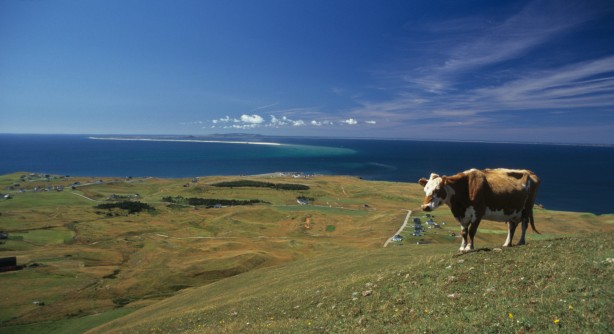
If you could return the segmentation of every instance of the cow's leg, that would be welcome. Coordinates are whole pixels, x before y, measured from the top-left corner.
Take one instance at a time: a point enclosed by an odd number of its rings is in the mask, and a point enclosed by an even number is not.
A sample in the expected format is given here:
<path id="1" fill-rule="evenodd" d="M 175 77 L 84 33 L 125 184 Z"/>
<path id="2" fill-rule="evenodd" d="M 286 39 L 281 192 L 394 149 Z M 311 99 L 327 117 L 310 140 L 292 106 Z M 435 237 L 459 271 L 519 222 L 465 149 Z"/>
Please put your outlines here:
<path id="1" fill-rule="evenodd" d="M 511 220 L 507 222 L 508 226 L 508 232 L 506 240 L 504 244 L 503 243 L 503 247 L 511 247 L 512 245 L 512 241 L 514 236 L 515 230 L 517 226 L 517 222 L 512 220 Z"/>
<path id="2" fill-rule="evenodd" d="M 524 245 L 525 243 L 525 238 L 526 232 L 528 228 L 529 222 L 529 218 L 527 217 L 523 217 L 521 224 L 521 236 L 519 242 L 518 241 L 517 245 Z"/>
<path id="3" fill-rule="evenodd" d="M 479 224 L 480 224 L 480 220 L 479 219 L 469 225 L 469 242 L 465 247 L 465 251 L 469 251 L 474 249 L 474 237 L 477 231 Z"/>
<path id="4" fill-rule="evenodd" d="M 459 251 L 461 252 L 465 251 L 465 249 L 467 245 L 467 239 L 468 233 L 467 228 L 466 226 L 462 226 L 461 234 L 462 238 L 461 247 L 460 245 Z"/>

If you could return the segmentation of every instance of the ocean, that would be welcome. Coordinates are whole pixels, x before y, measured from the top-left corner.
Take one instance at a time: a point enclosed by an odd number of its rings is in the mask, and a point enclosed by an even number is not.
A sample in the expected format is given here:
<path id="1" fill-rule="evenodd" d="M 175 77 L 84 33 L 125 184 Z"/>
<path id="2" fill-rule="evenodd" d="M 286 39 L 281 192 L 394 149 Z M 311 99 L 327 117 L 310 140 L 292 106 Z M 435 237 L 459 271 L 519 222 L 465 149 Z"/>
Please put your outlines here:
<path id="1" fill-rule="evenodd" d="M 0 175 L 15 172 L 31 172 L 79 176 L 148 176 L 173 178 L 215 175 L 240 175 L 279 172 L 301 172 L 309 174 L 348 175 L 371 180 L 414 182 L 435 172 L 441 175 L 450 175 L 472 168 L 520 168 L 533 170 L 541 179 L 542 183 L 536 201 L 551 210 L 590 212 L 598 214 L 614 213 L 614 200 L 608 197 L 614 189 L 614 146 L 584 146 L 562 145 L 384 140 L 275 137 L 169 137 L 155 137 L 165 141 L 139 140 L 99 140 L 91 137 L 108 138 L 113 136 L 63 135 L 32 135 L 0 134 Z M 240 144 L 247 141 L 260 144 Z M 223 143 L 215 141 L 230 141 L 235 143 Z"/>

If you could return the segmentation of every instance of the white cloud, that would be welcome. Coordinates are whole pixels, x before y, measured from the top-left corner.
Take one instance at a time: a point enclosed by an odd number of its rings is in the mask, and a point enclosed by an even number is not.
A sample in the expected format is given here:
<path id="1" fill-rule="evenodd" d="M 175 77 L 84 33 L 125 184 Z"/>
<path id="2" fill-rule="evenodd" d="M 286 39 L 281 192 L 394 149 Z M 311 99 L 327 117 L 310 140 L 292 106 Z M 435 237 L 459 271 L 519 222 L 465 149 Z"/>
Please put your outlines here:
<path id="1" fill-rule="evenodd" d="M 235 122 L 235 123 L 239 122 L 239 120 L 230 118 L 229 116 L 226 116 L 221 118 L 212 120 L 211 122 L 214 124 L 220 123 L 224 123 Z"/>
<path id="2" fill-rule="evenodd" d="M 304 126 L 305 124 L 306 123 L 302 120 L 298 120 L 296 121 L 292 121 L 292 125 L 296 127 L 300 126 Z"/>
<path id="3" fill-rule="evenodd" d="M 245 114 L 240 117 L 241 122 L 253 124 L 260 124 L 264 122 L 264 119 L 260 116 L 256 114 L 250 115 L 245 115 Z"/>
<path id="4" fill-rule="evenodd" d="M 311 123 L 311 125 L 316 126 L 322 126 L 322 122 L 320 121 L 312 120 Z"/>
<path id="5" fill-rule="evenodd" d="M 349 119 L 341 121 L 341 123 L 350 125 L 354 125 L 358 124 L 358 121 L 357 120 L 353 118 L 349 118 Z"/>
<path id="6" fill-rule="evenodd" d="M 367 124 L 373 125 L 377 123 L 377 122 L 373 120 L 368 120 L 370 121 L 365 121 L 366 125 Z"/>

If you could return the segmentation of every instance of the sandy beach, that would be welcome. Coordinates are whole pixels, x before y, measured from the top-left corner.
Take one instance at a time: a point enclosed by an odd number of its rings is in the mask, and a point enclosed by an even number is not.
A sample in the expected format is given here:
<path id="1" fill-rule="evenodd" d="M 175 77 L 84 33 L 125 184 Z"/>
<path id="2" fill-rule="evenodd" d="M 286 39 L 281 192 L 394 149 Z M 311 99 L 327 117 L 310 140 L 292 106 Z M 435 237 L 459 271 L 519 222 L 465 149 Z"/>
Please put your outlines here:
<path id="1" fill-rule="evenodd" d="M 265 142 L 243 141 L 233 141 L 211 140 L 185 139 L 172 139 L 150 138 L 134 138 L 112 137 L 88 137 L 89 139 L 96 140 L 105 140 L 128 141 L 141 141 L 164 142 L 186 142 L 209 143 L 236 144 L 260 145 L 281 146 L 284 144 L 272 142 Z"/>

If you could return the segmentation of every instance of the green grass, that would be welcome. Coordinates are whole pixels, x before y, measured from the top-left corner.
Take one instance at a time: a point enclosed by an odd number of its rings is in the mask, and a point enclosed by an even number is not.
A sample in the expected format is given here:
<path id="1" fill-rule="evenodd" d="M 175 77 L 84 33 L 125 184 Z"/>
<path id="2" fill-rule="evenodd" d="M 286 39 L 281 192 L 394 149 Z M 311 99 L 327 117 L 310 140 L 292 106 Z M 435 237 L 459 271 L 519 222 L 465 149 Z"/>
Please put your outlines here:
<path id="1" fill-rule="evenodd" d="M 41 333 L 52 334 L 56 334 L 83 333 L 90 329 L 115 319 L 127 315 L 135 310 L 132 308 L 121 308 L 98 314 L 82 317 L 68 319 L 56 321 L 6 327 L 0 329 L 0 333 L 5 334 L 37 334 Z"/>
<path id="2" fill-rule="evenodd" d="M 345 215 L 352 216 L 365 216 L 369 213 L 365 210 L 347 209 L 335 207 L 330 207 L 314 205 L 289 205 L 285 206 L 279 206 L 275 208 L 281 211 L 300 212 L 320 212 L 324 213 Z"/>
<path id="3" fill-rule="evenodd" d="M 19 240 L 23 240 L 24 242 L 39 245 L 45 245 L 71 243 L 75 235 L 73 231 L 53 229 L 49 229 L 47 230 L 37 230 L 25 232 L 21 232 L 11 233 L 10 237 Z"/>
<path id="4" fill-rule="evenodd" d="M 424 327 L 416 304 L 433 301 L 428 318 L 443 323 L 449 320 L 463 330 L 456 315 L 445 313 L 448 308 L 467 314 L 474 323 L 484 323 L 479 314 L 493 315 L 478 307 L 474 299 L 507 302 L 499 297 L 458 285 L 458 291 L 448 289 L 454 282 L 444 285 L 450 275 L 463 282 L 489 283 L 494 277 L 485 276 L 484 259 L 473 264 L 474 269 L 464 275 L 453 261 L 490 256 L 497 270 L 513 281 L 516 274 L 523 272 L 525 252 L 539 254 L 533 261 L 542 265 L 554 260 L 547 246 L 571 258 L 563 265 L 602 275 L 579 263 L 590 247 L 576 254 L 550 239 L 582 233 L 602 232 L 604 237 L 613 232 L 612 215 L 594 215 L 536 209 L 536 224 L 542 235 L 527 233 L 529 246 L 507 249 L 502 252 L 479 252 L 455 257 L 461 239 L 449 235 L 460 230 L 446 207 L 434 212 L 437 222 L 448 222 L 441 230 L 428 230 L 424 237 L 411 237 L 409 228 L 402 233 L 406 241 L 381 249 L 384 242 L 396 232 L 409 210 L 414 210 L 414 217 L 423 216 L 417 209 L 425 195 L 417 184 L 365 181 L 349 177 L 319 176 L 301 180 L 310 190 L 293 191 L 264 188 L 217 188 L 209 184 L 238 179 L 234 177 L 204 177 L 194 185 L 190 179 L 136 179 L 129 182 L 106 178 L 104 182 L 81 187 L 74 191 L 103 202 L 112 194 L 141 194 L 139 201 L 155 207 L 155 214 L 142 213 L 107 216 L 96 214 L 96 203 L 75 195 L 71 191 L 14 193 L 14 198 L 0 203 L 0 229 L 8 231 L 10 240 L 0 246 L 1 256 L 16 256 L 19 264 L 37 265 L 21 271 L 0 274 L 2 292 L 15 298 L 0 299 L 0 332 L 15 325 L 41 322 L 52 328 L 52 324 L 110 311 L 119 306 L 139 308 L 149 305 L 137 319 L 125 318 L 142 331 L 164 329 L 176 331 L 276 332 L 414 332 L 413 325 Z M 167 206 L 160 199 L 170 196 L 249 200 L 256 197 L 272 204 L 212 209 Z M 500 223 L 483 222 L 477 234 L 477 247 L 502 247 L 507 227 Z M 52 179 L 22 182 L 30 190 L 39 183 L 48 186 L 95 182 L 99 178 Z M 537 284 L 542 290 L 555 289 L 568 283 L 564 278 Z M 316 205 L 296 206 L 297 196 L 314 197 Z M 248 177 L 256 181 L 295 182 L 290 178 Z M 587 283 L 584 290 L 598 288 L 600 283 L 580 275 Z M 0 184 L 13 184 L 19 176 L 0 176 Z M 556 273 L 537 267 L 531 275 L 542 273 L 559 278 Z M 510 305 L 513 321 L 524 315 Z M 416 241 L 421 239 L 432 244 L 417 246 Z M 45 301 L 45 307 L 33 305 L 36 300 Z M 519 267 L 502 267 L 498 260 Z M 502 287 L 505 277 L 494 276 Z M 603 315 L 597 314 L 595 323 L 603 322 Z M 374 290 L 370 296 L 361 296 L 365 290 Z M 441 293 L 460 295 L 456 300 Z M 195 298 L 175 299 L 189 294 Z M 452 328 L 437 327 L 441 333 Z"/>
<path id="5" fill-rule="evenodd" d="M 15 209 L 27 209 L 35 207 L 37 208 L 54 207 L 66 205 L 77 206 L 91 205 L 92 202 L 73 194 L 70 191 L 66 190 L 62 192 L 51 191 L 47 192 L 30 192 L 14 194 L 12 199 L 0 201 L 0 210 Z"/>
<path id="6" fill-rule="evenodd" d="M 603 333 L 612 331 L 614 300 L 614 265 L 606 260 L 614 257 L 614 233 L 533 242 L 531 245 L 495 251 L 481 251 L 458 255 L 435 246 L 417 246 L 411 253 L 397 247 L 353 254 L 349 257 L 339 254 L 294 263 L 274 269 L 255 271 L 227 279 L 214 285 L 191 290 L 97 328 L 93 333 L 191 332 L 204 333 L 241 332 L 310 333 L 314 332 L 335 333 L 373 332 L 380 333 L 511 333 L 528 332 Z"/>

